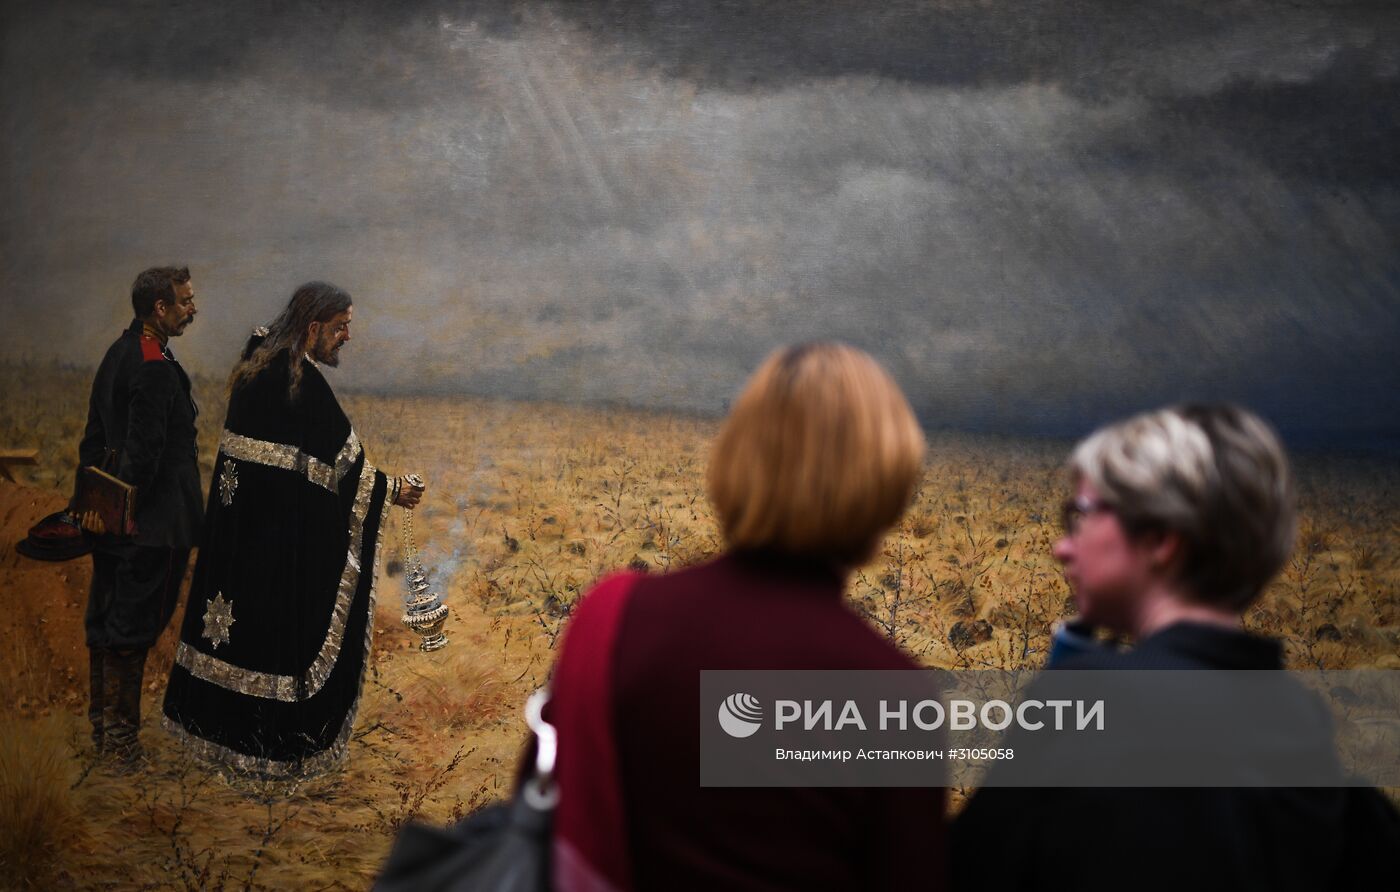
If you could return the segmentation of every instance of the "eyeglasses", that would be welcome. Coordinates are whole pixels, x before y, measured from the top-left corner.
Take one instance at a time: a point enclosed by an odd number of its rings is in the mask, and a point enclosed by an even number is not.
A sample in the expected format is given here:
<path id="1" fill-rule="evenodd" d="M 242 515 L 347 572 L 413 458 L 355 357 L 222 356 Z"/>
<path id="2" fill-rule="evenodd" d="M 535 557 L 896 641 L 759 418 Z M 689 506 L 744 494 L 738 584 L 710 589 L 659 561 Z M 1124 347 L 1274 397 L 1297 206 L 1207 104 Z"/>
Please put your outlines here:
<path id="1" fill-rule="evenodd" d="M 1073 536 L 1079 531 L 1083 518 L 1089 515 L 1114 511 L 1113 506 L 1101 501 L 1091 499 L 1082 496 L 1064 500 L 1061 510 L 1061 519 L 1062 527 L 1066 535 Z"/>

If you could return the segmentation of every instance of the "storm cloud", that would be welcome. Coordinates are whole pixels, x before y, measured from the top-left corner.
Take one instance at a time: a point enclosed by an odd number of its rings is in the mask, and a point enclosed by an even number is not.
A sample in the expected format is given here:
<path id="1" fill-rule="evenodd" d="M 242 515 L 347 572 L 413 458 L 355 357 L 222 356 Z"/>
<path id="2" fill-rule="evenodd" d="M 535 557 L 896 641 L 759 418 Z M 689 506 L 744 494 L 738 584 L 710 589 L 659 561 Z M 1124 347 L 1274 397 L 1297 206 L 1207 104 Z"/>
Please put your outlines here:
<path id="1" fill-rule="evenodd" d="M 1291 434 L 1338 442 L 1400 438 L 1400 91 L 1400 14 L 1391 5 L 1230 2 L 1187 4 L 916 2 L 735 3 L 83 4 L 8 4 L 0 63 L 4 129 L 0 259 L 7 273 L 5 354 L 92 363 L 126 317 L 125 289 L 140 267 L 176 259 L 194 267 L 202 315 L 176 348 L 188 365 L 221 375 L 251 327 L 271 317 L 301 280 L 328 278 L 357 296 L 357 331 L 336 380 L 377 390 L 454 392 L 718 411 L 765 352 L 790 340 L 838 337 L 870 350 L 890 367 L 930 426 L 1071 434 L 1116 414 L 1183 398 L 1232 398 L 1255 405 Z"/>

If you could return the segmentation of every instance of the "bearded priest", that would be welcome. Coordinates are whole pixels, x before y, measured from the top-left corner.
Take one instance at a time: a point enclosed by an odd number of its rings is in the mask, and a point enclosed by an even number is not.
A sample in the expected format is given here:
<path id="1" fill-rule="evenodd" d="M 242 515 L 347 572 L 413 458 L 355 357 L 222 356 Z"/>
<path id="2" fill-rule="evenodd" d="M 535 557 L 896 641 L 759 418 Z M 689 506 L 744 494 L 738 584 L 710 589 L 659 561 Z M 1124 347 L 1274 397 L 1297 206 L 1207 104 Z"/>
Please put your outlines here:
<path id="1" fill-rule="evenodd" d="M 339 365 L 339 350 L 351 340 L 352 299 L 344 290 L 321 281 L 300 286 L 279 318 L 255 332 L 230 376 L 228 412 L 215 464 L 203 536 L 164 706 L 164 724 L 197 759 L 231 776 L 262 780 L 302 780 L 325 772 L 343 759 L 352 728 L 370 648 L 382 526 L 390 503 L 413 509 L 422 497 L 422 488 L 373 468 L 321 369 Z"/>

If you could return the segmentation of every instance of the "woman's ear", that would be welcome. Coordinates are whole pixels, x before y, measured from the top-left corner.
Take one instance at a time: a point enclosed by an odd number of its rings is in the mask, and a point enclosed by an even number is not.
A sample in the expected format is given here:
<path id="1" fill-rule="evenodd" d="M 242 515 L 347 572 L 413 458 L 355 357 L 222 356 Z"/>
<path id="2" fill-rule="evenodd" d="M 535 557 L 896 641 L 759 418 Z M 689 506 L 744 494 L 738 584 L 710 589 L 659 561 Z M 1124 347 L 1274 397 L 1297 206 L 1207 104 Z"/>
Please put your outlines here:
<path id="1" fill-rule="evenodd" d="M 1157 570 L 1166 570 L 1180 563 L 1184 555 L 1185 543 L 1179 531 L 1152 531 L 1144 535 L 1142 542 L 1147 552 L 1151 566 Z"/>

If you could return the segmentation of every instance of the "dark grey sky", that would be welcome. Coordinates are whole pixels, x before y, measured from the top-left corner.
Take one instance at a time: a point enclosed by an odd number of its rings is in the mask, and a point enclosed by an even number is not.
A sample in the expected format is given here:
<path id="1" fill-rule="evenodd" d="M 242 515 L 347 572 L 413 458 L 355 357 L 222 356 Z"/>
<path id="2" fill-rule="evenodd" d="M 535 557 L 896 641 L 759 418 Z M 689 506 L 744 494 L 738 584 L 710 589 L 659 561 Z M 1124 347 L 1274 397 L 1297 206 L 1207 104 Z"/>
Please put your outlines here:
<path id="1" fill-rule="evenodd" d="M 776 3 L 6 3 L 0 63 L 0 124 L 4 125 L 0 260 L 6 272 L 4 354 L 93 362 L 126 318 L 125 290 L 140 267 L 176 259 L 194 267 L 202 314 L 177 349 L 190 366 L 223 374 L 250 327 L 273 316 L 299 282 L 324 277 L 356 295 L 357 332 L 337 376 L 348 385 L 717 410 L 773 345 L 813 337 L 842 338 L 872 351 L 892 369 L 929 425 L 1074 434 L 1110 416 L 1186 397 L 1229 397 L 1257 406 L 1286 429 L 1344 442 L 1400 430 L 1400 5 L 1389 3 L 812 2 Z"/>

